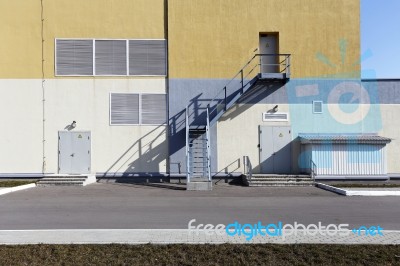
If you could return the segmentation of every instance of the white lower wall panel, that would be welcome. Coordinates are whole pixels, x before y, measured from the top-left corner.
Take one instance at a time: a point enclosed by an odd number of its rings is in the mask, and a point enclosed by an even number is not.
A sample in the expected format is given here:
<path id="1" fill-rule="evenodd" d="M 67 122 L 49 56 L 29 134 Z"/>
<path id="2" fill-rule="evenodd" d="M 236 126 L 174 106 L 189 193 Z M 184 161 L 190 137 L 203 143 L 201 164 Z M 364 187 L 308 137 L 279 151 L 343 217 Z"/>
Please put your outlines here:
<path id="1" fill-rule="evenodd" d="M 166 125 L 156 126 L 109 126 L 109 92 L 150 93 L 165 93 L 165 79 L 107 79 L 103 78 L 95 79 L 90 78 L 84 79 L 69 78 L 71 79 L 53 79 L 45 81 L 45 132 L 46 172 L 56 173 L 58 169 L 58 131 L 63 130 L 74 121 L 78 122 L 75 130 L 92 132 L 92 172 L 165 172 L 168 152 Z M 34 79 L 18 80 L 0 80 L 0 110 L 3 115 L 2 136 L 0 140 L 0 173 L 40 173 L 42 169 L 42 93 L 41 80 Z"/>

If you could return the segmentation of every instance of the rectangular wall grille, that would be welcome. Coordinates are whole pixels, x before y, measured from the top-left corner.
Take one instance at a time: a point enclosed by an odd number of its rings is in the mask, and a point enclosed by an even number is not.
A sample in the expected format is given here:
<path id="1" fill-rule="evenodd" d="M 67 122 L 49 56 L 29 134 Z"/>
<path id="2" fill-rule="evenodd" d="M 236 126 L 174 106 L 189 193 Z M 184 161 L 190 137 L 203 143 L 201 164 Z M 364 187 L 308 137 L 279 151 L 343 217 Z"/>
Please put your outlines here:
<path id="1" fill-rule="evenodd" d="M 162 94 L 142 94 L 141 97 L 141 106 L 142 124 L 165 124 L 166 122 L 166 108 L 167 110 L 166 101 L 166 95 Z"/>
<path id="2" fill-rule="evenodd" d="M 166 74 L 166 42 L 163 40 L 129 40 L 129 75 L 150 75 L 161 76 Z"/>
<path id="3" fill-rule="evenodd" d="M 323 102 L 321 101 L 313 101 L 313 113 L 319 114 L 322 113 L 322 108 Z"/>
<path id="4" fill-rule="evenodd" d="M 151 76 L 167 76 L 167 55 L 166 40 L 107 40 L 101 39 L 97 40 L 91 39 L 56 39 L 55 44 L 55 74 L 58 76 Z"/>
<path id="5" fill-rule="evenodd" d="M 134 124 L 139 124 L 139 94 L 112 93 L 110 101 L 111 106 L 110 111 L 110 116 L 111 124 L 115 125 Z"/>
<path id="6" fill-rule="evenodd" d="M 110 125 L 159 125 L 166 124 L 167 111 L 166 94 L 146 94 L 124 93 L 110 93 Z"/>
<path id="7" fill-rule="evenodd" d="M 57 74 L 62 75 L 73 75 L 77 74 L 84 75 L 93 75 L 93 40 L 56 40 L 56 64 Z"/>
<path id="8" fill-rule="evenodd" d="M 281 122 L 288 121 L 289 121 L 288 113 L 263 113 L 263 121 L 266 122 L 270 121 L 273 122 L 278 122 L 283 121 Z"/>
<path id="9" fill-rule="evenodd" d="M 127 50 L 126 41 L 122 40 L 95 40 L 95 75 L 127 75 Z"/>

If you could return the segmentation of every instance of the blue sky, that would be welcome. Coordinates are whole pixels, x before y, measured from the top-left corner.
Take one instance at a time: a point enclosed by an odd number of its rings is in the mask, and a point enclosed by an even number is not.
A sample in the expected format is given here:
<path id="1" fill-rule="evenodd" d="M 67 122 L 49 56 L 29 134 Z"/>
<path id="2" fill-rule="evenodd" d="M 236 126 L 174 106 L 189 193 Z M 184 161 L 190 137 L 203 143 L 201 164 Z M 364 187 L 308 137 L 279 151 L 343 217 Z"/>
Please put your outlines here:
<path id="1" fill-rule="evenodd" d="M 361 54 L 371 52 L 370 56 L 369 56 L 362 61 L 362 70 L 375 70 L 376 76 L 378 78 L 400 78 L 400 0 L 361 0 Z M 364 79 L 369 76 L 363 75 Z"/>

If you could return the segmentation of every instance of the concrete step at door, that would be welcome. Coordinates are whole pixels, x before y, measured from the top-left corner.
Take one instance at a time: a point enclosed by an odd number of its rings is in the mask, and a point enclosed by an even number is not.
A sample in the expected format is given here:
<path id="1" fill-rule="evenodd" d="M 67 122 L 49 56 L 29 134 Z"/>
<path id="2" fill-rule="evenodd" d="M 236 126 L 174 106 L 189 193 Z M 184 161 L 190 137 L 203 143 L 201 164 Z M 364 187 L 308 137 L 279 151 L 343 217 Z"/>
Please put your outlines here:
<path id="1" fill-rule="evenodd" d="M 251 178 L 245 175 L 243 177 L 243 183 L 248 186 L 252 187 L 256 186 L 261 187 L 259 186 L 272 187 L 286 187 L 291 186 L 289 187 L 300 186 L 313 186 L 314 182 L 309 175 L 289 175 L 267 174 L 254 174 Z"/>
<path id="2" fill-rule="evenodd" d="M 70 175 L 72 176 L 64 175 L 54 175 L 47 177 L 43 178 L 37 182 L 37 186 L 41 187 L 52 186 L 85 186 L 96 182 L 96 178 L 95 175 Z"/>

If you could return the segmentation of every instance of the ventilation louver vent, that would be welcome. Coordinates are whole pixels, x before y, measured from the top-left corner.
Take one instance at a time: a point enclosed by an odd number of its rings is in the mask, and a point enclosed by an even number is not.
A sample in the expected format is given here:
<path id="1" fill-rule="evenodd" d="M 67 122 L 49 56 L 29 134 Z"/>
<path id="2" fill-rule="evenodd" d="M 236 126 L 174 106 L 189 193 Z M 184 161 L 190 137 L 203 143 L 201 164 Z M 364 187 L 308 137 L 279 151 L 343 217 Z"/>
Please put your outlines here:
<path id="1" fill-rule="evenodd" d="M 56 75 L 93 75 L 93 40 L 56 40 Z"/>
<path id="2" fill-rule="evenodd" d="M 139 94 L 116 93 L 112 93 L 110 101 L 111 106 L 110 107 L 110 119 L 112 125 L 122 125 L 135 124 L 139 124 Z"/>
<path id="3" fill-rule="evenodd" d="M 152 40 L 94 39 L 56 39 L 55 44 L 55 74 L 58 76 L 167 76 L 167 44 L 166 40 L 150 39 Z"/>
<path id="4" fill-rule="evenodd" d="M 95 43 L 95 69 L 96 75 L 127 75 L 127 50 L 126 45 L 127 45 L 125 40 L 96 40 Z"/>
<path id="5" fill-rule="evenodd" d="M 166 40 L 130 40 L 129 43 L 129 75 L 150 75 L 159 76 L 166 75 Z"/>
<path id="6" fill-rule="evenodd" d="M 288 113 L 263 113 L 263 121 L 270 121 L 274 122 L 281 121 L 287 121 L 289 120 Z"/>
<path id="7" fill-rule="evenodd" d="M 322 113 L 322 108 L 323 102 L 321 101 L 313 101 L 313 113 L 318 113 L 316 114 Z"/>
<path id="8" fill-rule="evenodd" d="M 161 125 L 166 124 L 167 116 L 167 105 L 166 94 L 152 94 L 118 93 L 110 93 L 110 125 Z"/>
<path id="9" fill-rule="evenodd" d="M 142 102 L 141 104 L 142 108 L 141 112 L 142 118 L 142 124 L 151 124 L 155 125 L 164 124 L 166 123 L 166 108 L 167 110 L 166 101 L 166 95 L 164 94 L 142 94 L 141 100 Z"/>

